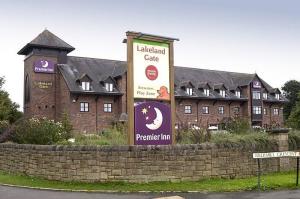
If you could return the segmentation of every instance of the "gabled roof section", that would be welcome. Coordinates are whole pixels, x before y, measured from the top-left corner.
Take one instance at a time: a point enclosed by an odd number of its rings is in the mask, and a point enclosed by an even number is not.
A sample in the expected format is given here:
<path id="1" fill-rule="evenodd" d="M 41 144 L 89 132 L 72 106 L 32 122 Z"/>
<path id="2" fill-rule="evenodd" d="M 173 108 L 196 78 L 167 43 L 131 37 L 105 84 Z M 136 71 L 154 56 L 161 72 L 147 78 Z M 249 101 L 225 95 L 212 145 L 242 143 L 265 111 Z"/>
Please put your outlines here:
<path id="1" fill-rule="evenodd" d="M 20 55 L 26 55 L 35 47 L 53 49 L 55 49 L 67 51 L 68 53 L 74 50 L 75 48 L 64 41 L 46 29 L 41 33 L 34 39 L 29 43 L 24 46 L 18 53 Z"/>

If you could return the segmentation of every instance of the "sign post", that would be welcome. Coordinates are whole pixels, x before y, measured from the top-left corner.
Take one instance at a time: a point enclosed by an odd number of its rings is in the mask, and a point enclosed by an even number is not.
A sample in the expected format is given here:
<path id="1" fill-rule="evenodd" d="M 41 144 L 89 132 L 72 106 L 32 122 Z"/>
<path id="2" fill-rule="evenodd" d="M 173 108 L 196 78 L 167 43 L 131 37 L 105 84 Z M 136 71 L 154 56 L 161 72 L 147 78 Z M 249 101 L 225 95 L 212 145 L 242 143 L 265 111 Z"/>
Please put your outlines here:
<path id="1" fill-rule="evenodd" d="M 163 145 L 174 144 L 175 108 L 174 89 L 173 42 L 178 39 L 171 38 L 137 32 L 126 32 L 127 38 L 127 101 L 128 123 L 128 145 Z"/>
<path id="2" fill-rule="evenodd" d="M 296 181 L 296 186 L 298 186 L 299 176 L 299 162 L 300 152 L 290 151 L 284 151 L 282 152 L 278 152 L 260 153 L 253 153 L 253 158 L 256 159 L 257 159 L 258 167 L 258 172 L 257 170 L 258 178 L 258 187 L 259 191 L 261 187 L 261 159 L 272 158 L 290 157 L 295 157 L 297 158 L 297 162 Z"/>

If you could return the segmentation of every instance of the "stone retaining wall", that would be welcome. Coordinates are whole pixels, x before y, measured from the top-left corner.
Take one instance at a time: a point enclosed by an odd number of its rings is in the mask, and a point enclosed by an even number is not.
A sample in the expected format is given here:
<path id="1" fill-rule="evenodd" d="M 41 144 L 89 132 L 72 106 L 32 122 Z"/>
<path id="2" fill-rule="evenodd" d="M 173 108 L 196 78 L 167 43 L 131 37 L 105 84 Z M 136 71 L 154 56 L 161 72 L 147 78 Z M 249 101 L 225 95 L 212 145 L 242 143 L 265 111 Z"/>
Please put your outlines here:
<path id="1" fill-rule="evenodd" d="M 36 176 L 52 180 L 93 182 L 98 181 L 104 182 L 113 181 L 143 182 L 158 181 L 171 181 L 196 180 L 213 177 L 231 178 L 240 177 L 244 177 L 256 175 L 257 167 L 256 161 L 252 158 L 252 154 L 255 150 L 219 148 L 211 144 L 170 146 L 95 146 L 91 147 L 87 146 L 51 146 L 29 145 L 5 144 L 0 144 L 0 170 L 26 174 L 30 176 Z M 281 162 L 276 159 L 262 160 L 262 168 L 264 172 L 274 172 L 281 169 Z M 285 161 L 283 169 L 290 169 L 289 161 Z"/>

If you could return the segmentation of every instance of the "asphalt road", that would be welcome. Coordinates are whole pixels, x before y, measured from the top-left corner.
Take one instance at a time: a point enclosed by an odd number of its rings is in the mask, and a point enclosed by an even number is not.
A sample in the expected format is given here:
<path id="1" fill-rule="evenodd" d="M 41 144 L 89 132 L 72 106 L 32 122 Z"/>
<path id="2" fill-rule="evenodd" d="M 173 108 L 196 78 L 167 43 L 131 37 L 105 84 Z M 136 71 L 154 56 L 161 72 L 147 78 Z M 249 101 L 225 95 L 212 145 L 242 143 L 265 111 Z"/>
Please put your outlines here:
<path id="1" fill-rule="evenodd" d="M 128 194 L 122 193 L 123 194 L 115 193 L 94 193 L 72 192 L 53 191 L 43 190 L 38 190 L 32 189 L 11 187 L 5 186 L 0 186 L 0 199 L 149 199 L 162 197 L 173 196 L 180 196 L 186 199 L 300 199 L 300 189 L 296 190 L 279 191 L 267 192 L 248 192 L 226 193 L 216 193 L 212 194 L 196 193 L 168 193 L 164 194 L 154 193 L 132 193 Z"/>

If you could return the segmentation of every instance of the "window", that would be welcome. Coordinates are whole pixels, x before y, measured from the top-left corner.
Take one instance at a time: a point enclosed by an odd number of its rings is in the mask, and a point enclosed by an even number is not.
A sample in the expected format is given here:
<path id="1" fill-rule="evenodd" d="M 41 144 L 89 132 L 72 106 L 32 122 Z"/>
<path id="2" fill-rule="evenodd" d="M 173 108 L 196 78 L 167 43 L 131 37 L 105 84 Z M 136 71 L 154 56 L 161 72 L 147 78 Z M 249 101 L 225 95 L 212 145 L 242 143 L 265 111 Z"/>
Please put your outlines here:
<path id="1" fill-rule="evenodd" d="M 226 95 L 225 90 L 220 90 L 220 95 L 223 97 L 227 96 Z"/>
<path id="2" fill-rule="evenodd" d="M 252 98 L 255 99 L 261 99 L 261 98 L 260 94 L 261 95 L 260 91 L 253 91 L 252 94 Z"/>
<path id="3" fill-rule="evenodd" d="M 278 108 L 274 108 L 273 111 L 273 115 L 279 115 L 279 109 Z"/>
<path id="4" fill-rule="evenodd" d="M 263 93 L 263 99 L 268 99 L 268 93 Z"/>
<path id="5" fill-rule="evenodd" d="M 192 94 L 193 96 L 193 88 L 186 88 L 186 93 L 191 96 Z"/>
<path id="6" fill-rule="evenodd" d="M 224 106 L 219 106 L 218 109 L 218 113 L 220 114 L 224 114 Z"/>
<path id="7" fill-rule="evenodd" d="M 112 92 L 113 90 L 113 84 L 111 83 L 105 83 L 105 87 L 108 92 Z"/>
<path id="8" fill-rule="evenodd" d="M 261 106 L 253 106 L 253 114 L 257 115 L 261 114 L 262 110 L 261 111 Z"/>
<path id="9" fill-rule="evenodd" d="M 239 98 L 241 97 L 241 92 L 239 91 L 235 91 L 235 96 Z"/>
<path id="10" fill-rule="evenodd" d="M 205 96 L 209 96 L 210 94 L 210 90 L 208 89 L 204 89 L 204 92 Z"/>
<path id="11" fill-rule="evenodd" d="M 275 94 L 275 97 L 278 101 L 280 98 L 280 94 Z"/>
<path id="12" fill-rule="evenodd" d="M 110 103 L 104 103 L 104 112 L 112 112 L 112 104 Z"/>
<path id="13" fill-rule="evenodd" d="M 90 89 L 90 82 L 81 82 L 81 86 L 84 91 L 89 91 Z"/>
<path id="14" fill-rule="evenodd" d="M 263 111 L 264 115 L 267 115 L 267 108 L 264 108 Z"/>
<path id="15" fill-rule="evenodd" d="M 209 107 L 207 106 L 203 106 L 202 109 L 202 113 L 205 114 L 209 114 Z"/>
<path id="16" fill-rule="evenodd" d="M 238 107 L 234 107 L 234 114 L 239 114 L 240 110 L 240 108 Z"/>
<path id="17" fill-rule="evenodd" d="M 191 105 L 185 105 L 184 109 L 184 113 L 187 114 L 191 114 L 192 112 L 192 110 Z"/>
<path id="18" fill-rule="evenodd" d="M 85 102 L 81 102 L 80 105 L 80 112 L 88 112 L 89 110 L 89 103 Z"/>

